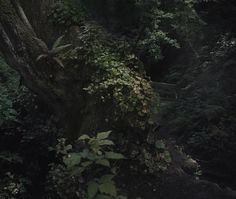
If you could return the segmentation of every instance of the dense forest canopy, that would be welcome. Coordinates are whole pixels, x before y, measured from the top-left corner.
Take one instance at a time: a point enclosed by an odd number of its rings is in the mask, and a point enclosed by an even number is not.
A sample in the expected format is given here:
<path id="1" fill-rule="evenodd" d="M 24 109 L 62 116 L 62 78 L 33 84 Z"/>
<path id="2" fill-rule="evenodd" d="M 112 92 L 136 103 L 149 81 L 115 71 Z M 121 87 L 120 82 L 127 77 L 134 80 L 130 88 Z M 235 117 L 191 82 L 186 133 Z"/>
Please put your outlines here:
<path id="1" fill-rule="evenodd" d="M 139 199 L 183 199 L 230 199 L 236 198 L 236 159 L 235 111 L 236 105 L 236 56 L 236 4 L 235 0 L 36 0 L 0 0 L 0 183 L 0 199 Z"/>

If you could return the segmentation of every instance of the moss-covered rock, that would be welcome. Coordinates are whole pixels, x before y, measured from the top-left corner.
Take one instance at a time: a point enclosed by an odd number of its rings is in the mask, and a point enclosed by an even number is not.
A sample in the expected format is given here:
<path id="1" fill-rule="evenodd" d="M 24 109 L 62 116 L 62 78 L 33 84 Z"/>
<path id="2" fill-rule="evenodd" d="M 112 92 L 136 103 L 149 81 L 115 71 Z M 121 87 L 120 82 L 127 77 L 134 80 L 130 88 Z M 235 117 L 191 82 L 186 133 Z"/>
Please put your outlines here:
<path id="1" fill-rule="evenodd" d="M 125 56 L 120 54 L 118 43 L 99 26 L 90 23 L 80 27 L 74 28 L 78 31 L 72 36 L 72 41 L 76 47 L 67 55 L 61 58 L 67 63 L 66 70 L 69 70 L 73 75 L 75 70 L 81 80 L 83 87 L 81 93 L 84 97 L 84 106 L 81 112 L 83 115 L 82 120 L 83 120 L 80 131 L 88 133 L 97 130 L 105 130 L 104 128 L 124 129 L 129 127 L 144 130 L 153 111 L 157 111 L 158 103 L 157 95 L 152 89 L 149 78 L 147 77 L 142 69 L 142 63 L 132 54 L 127 52 Z"/>

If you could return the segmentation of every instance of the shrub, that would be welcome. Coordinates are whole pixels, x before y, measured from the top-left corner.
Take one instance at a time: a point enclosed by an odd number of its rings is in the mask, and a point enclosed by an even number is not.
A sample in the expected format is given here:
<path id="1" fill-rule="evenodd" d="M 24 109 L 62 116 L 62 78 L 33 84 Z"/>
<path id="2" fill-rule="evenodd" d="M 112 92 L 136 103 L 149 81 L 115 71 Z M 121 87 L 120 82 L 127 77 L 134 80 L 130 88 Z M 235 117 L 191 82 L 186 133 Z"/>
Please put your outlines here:
<path id="1" fill-rule="evenodd" d="M 17 112 L 16 111 L 13 106 L 13 102 L 16 97 L 18 93 L 19 81 L 19 77 L 16 73 L 16 72 L 10 69 L 9 67 L 1 57 L 0 58 L 0 126 L 6 121 L 16 121 Z"/>
<path id="2" fill-rule="evenodd" d="M 117 194 L 117 188 L 115 183 L 114 178 L 117 173 L 116 168 L 113 162 L 124 158 L 124 156 L 118 153 L 113 152 L 111 148 L 114 144 L 111 140 L 108 139 L 111 131 L 98 133 L 96 137 L 89 137 L 88 135 L 84 135 L 79 138 L 77 142 L 82 143 L 83 147 L 79 149 L 73 148 L 72 145 L 66 145 L 66 139 L 59 139 L 56 147 L 51 149 L 56 152 L 59 162 L 51 164 L 51 169 L 49 175 L 48 181 L 50 185 L 51 190 L 48 192 L 55 192 L 57 196 L 64 199 L 68 198 L 69 199 L 74 198 L 99 199 L 126 198 Z"/>

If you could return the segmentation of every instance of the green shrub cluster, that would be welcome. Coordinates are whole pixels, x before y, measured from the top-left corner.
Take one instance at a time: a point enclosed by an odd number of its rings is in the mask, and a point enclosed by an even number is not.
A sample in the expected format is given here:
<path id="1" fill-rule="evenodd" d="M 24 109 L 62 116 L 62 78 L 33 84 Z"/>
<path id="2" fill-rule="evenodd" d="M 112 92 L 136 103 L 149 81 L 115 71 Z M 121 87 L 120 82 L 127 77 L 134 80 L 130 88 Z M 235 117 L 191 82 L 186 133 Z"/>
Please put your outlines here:
<path id="1" fill-rule="evenodd" d="M 60 162 L 51 164 L 51 168 L 48 179 L 48 191 L 56 195 L 56 198 L 69 199 L 73 198 L 88 199 L 123 199 L 127 198 L 118 194 L 118 190 L 114 178 L 117 173 L 117 169 L 114 162 L 125 158 L 122 154 L 113 152 L 111 146 L 115 144 L 109 139 L 110 131 L 98 133 L 95 137 L 90 137 L 86 135 L 81 136 L 77 141 L 83 144 L 82 148 L 76 150 L 72 146 L 65 143 L 65 139 L 59 139 L 56 147 L 50 149 L 55 151 L 59 161 Z"/>
<path id="2" fill-rule="evenodd" d="M 136 57 L 128 52 L 123 59 L 122 56 L 118 51 L 116 42 L 109 40 L 109 35 L 96 26 L 93 25 L 89 26 L 80 27 L 80 33 L 78 41 L 78 46 L 77 50 L 72 52 L 77 54 L 78 62 L 82 64 L 84 68 L 90 69 L 87 75 L 91 76 L 84 79 L 89 79 L 89 84 L 83 88 L 91 96 L 96 100 L 96 105 L 105 104 L 111 108 L 110 112 L 112 112 L 110 120 L 113 121 L 119 121 L 124 120 L 128 122 L 131 126 L 144 128 L 149 117 L 156 108 L 154 104 L 157 104 L 158 100 L 156 95 L 153 91 L 149 79 L 145 74 L 140 63 Z M 78 68 L 82 67 L 80 64 Z"/>
<path id="3" fill-rule="evenodd" d="M 85 13 L 84 11 L 81 7 L 77 7 L 69 1 L 64 1 L 56 3 L 55 3 L 51 9 L 51 11 L 48 16 L 49 20 L 56 26 L 58 26 L 64 28 L 69 27 L 75 25 L 79 25 L 85 17 Z"/>
<path id="4" fill-rule="evenodd" d="M 5 121 L 16 121 L 16 119 L 17 113 L 13 106 L 14 99 L 15 99 L 18 93 L 19 79 L 19 77 L 16 72 L 9 68 L 9 67 L 0 56 L 0 127 L 4 122 Z"/>
<path id="5" fill-rule="evenodd" d="M 124 37 L 124 40 L 128 42 L 131 48 L 138 56 L 143 57 L 148 57 L 148 59 L 157 61 L 163 58 L 161 46 L 165 45 L 175 47 L 179 48 L 179 46 L 176 40 L 171 38 L 169 34 L 170 26 L 169 30 L 165 28 L 166 24 L 172 24 L 169 22 L 173 21 L 173 14 L 169 12 L 162 9 L 162 1 L 158 0 L 151 0 L 147 1 L 143 0 L 138 1 L 134 0 L 112 0 L 108 2 L 107 0 L 100 0 L 96 2 L 92 0 L 88 1 L 81 1 L 88 9 L 90 11 L 96 15 L 94 16 L 100 17 L 108 28 L 120 34 Z"/>

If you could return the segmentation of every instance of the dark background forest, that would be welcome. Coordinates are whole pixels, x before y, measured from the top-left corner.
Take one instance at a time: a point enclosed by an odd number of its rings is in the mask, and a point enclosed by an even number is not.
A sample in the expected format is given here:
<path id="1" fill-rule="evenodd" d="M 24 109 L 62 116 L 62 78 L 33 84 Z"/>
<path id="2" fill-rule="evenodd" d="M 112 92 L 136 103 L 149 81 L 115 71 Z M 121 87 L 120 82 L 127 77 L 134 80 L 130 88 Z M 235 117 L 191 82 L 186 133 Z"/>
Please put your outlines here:
<path id="1" fill-rule="evenodd" d="M 167 199 L 236 199 L 236 26 L 236 0 L 35 0 L 0 0 L 0 199 Z"/>

